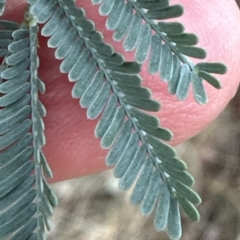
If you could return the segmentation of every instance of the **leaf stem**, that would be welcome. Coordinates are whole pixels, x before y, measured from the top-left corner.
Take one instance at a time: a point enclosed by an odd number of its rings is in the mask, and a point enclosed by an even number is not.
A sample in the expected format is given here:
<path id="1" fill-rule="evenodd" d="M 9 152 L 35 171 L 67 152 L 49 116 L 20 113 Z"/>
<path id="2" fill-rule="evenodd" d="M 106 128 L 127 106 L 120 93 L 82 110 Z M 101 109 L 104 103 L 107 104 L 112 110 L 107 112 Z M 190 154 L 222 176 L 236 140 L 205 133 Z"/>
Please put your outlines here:
<path id="1" fill-rule="evenodd" d="M 89 50 L 90 51 L 92 56 L 96 61 L 100 70 L 104 73 L 106 79 L 110 84 L 114 94 L 118 96 L 119 103 L 124 107 L 126 115 L 131 121 L 133 126 L 134 130 L 138 133 L 140 140 L 145 147 L 148 154 L 153 160 L 153 163 L 156 169 L 160 170 L 159 174 L 164 183 L 168 185 L 168 181 L 167 177 L 163 173 L 164 171 L 160 168 L 155 155 L 151 149 L 150 145 L 145 138 L 144 135 L 143 131 L 137 126 L 135 119 L 131 114 L 129 110 L 131 107 L 130 105 L 126 105 L 123 99 L 122 98 L 122 93 L 118 91 L 110 76 L 109 75 L 109 70 L 108 70 L 102 65 L 102 61 L 96 56 L 96 50 L 91 47 L 89 43 L 89 40 L 84 36 L 84 32 L 78 27 L 77 27 L 72 19 L 68 14 L 68 13 L 65 8 L 61 5 L 61 2 L 59 2 L 60 6 L 64 9 L 65 13 L 69 18 L 72 23 L 76 30 L 77 29 L 80 36 L 83 40 L 86 46 Z M 169 186 L 169 191 L 172 192 L 172 188 Z"/>
<path id="2" fill-rule="evenodd" d="M 177 49 L 176 49 L 174 45 L 171 41 L 170 42 L 166 36 L 166 34 L 160 31 L 159 30 L 157 26 L 154 22 L 154 21 L 148 18 L 145 13 L 143 9 L 137 6 L 136 0 L 127 0 L 133 7 L 142 17 L 151 27 L 161 38 L 172 50 L 179 58 L 180 59 L 182 63 L 184 63 L 188 65 L 191 71 L 195 70 L 194 69 L 194 64 L 192 63 L 188 57 L 183 54 L 179 53 Z"/>

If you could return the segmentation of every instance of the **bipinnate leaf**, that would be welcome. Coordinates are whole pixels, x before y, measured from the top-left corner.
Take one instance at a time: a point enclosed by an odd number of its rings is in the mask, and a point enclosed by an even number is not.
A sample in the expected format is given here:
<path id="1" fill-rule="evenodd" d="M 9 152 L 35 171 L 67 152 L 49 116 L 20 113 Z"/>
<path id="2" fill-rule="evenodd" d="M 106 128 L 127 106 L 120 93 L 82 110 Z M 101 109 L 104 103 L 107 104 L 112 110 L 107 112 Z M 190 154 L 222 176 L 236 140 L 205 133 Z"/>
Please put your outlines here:
<path id="1" fill-rule="evenodd" d="M 183 15 L 184 11 L 183 6 L 179 5 L 170 5 L 170 0 L 156 0 L 152 1 L 146 0 L 121 0 L 117 1 L 112 1 L 103 15 L 107 17 L 106 27 L 110 30 L 114 31 L 113 38 L 116 41 L 123 41 L 123 48 L 127 51 L 135 51 L 135 58 L 138 63 L 142 63 L 149 60 L 148 69 L 149 73 L 154 74 L 160 72 L 159 75 L 163 81 L 167 81 L 169 85 L 169 93 L 176 94 L 179 100 L 185 100 L 192 82 L 193 92 L 196 102 L 200 104 L 207 104 L 207 96 L 204 89 L 203 79 L 217 88 L 221 87 L 219 81 L 209 73 L 220 74 L 225 74 L 227 70 L 226 66 L 221 63 L 212 63 L 206 62 L 194 64 L 188 57 L 202 59 L 206 58 L 206 50 L 195 46 L 198 42 L 198 38 L 195 34 L 184 32 L 184 26 L 180 23 L 167 20 L 169 19 L 179 17 Z M 98 1 L 92 0 L 92 4 L 100 4 L 99 11 L 101 15 L 106 7 L 107 1 Z M 182 74 L 179 74 L 179 69 L 184 68 L 187 77 L 193 75 L 193 79 L 188 77 L 186 83 L 182 80 Z"/>
<path id="2" fill-rule="evenodd" d="M 170 131 L 159 126 L 159 120 L 150 114 L 160 110 L 160 104 L 151 98 L 151 91 L 141 85 L 142 79 L 138 74 L 141 70 L 141 64 L 134 62 L 126 62 L 121 54 L 115 52 L 112 46 L 104 42 L 103 35 L 95 30 L 94 23 L 86 18 L 84 10 L 75 6 L 74 1 L 60 0 L 52 0 L 58 6 L 54 9 L 46 7 L 51 16 L 44 23 L 41 33 L 48 38 L 48 47 L 56 48 L 55 53 L 56 58 L 61 59 L 60 71 L 67 74 L 70 81 L 75 82 L 72 92 L 73 98 L 80 98 L 79 102 L 82 107 L 87 108 L 87 119 L 99 119 L 95 131 L 95 136 L 101 139 L 101 147 L 109 149 L 106 159 L 106 165 L 114 167 L 114 176 L 120 179 L 119 187 L 124 190 L 134 186 L 130 201 L 133 205 L 141 204 L 141 212 L 145 215 L 151 214 L 157 205 L 157 212 L 154 223 L 157 230 L 163 230 L 166 226 L 170 237 L 181 238 L 181 227 L 178 203 L 175 197 L 176 192 L 186 197 L 187 193 L 191 193 L 186 201 L 190 201 L 194 203 L 199 203 L 198 195 L 188 187 L 194 183 L 193 178 L 186 171 L 186 164 L 176 157 L 176 150 L 161 140 L 169 140 L 173 137 Z M 132 4 L 114 1 L 102 0 L 104 1 L 93 1 L 94 4 L 102 3 L 100 9 L 101 15 L 109 15 L 108 27 L 115 30 L 115 38 L 120 39 L 126 34 L 129 26 L 131 32 L 137 34 L 134 38 L 126 37 L 124 43 L 127 49 L 132 50 L 138 47 L 135 41 L 139 40 L 142 46 L 150 48 L 150 42 L 161 43 L 161 37 L 156 34 L 152 37 L 149 25 L 143 24 L 138 12 L 134 18 L 132 12 Z M 156 44 L 159 52 L 164 52 L 167 66 L 173 71 L 162 71 L 165 80 L 171 82 L 174 77 L 178 83 L 179 78 L 173 70 L 176 65 L 183 76 L 190 66 L 182 64 L 177 56 L 172 54 L 169 45 L 165 44 L 160 46 Z M 195 36 L 186 34 L 180 39 L 172 37 L 176 41 L 192 44 L 197 41 Z M 34 10 L 38 22 L 42 6 L 37 1 L 32 4 L 30 12 Z M 174 16 L 180 13 L 181 7 L 169 7 L 168 16 Z M 121 15 L 125 14 L 122 22 L 120 17 L 118 24 L 124 24 L 119 27 L 115 22 L 117 9 L 121 9 Z M 182 96 L 186 96 L 187 89 L 179 91 L 177 83 L 172 88 Z M 143 29 L 149 39 L 140 40 L 142 35 L 134 24 Z M 153 72 L 165 68 L 164 63 L 158 68 L 151 62 Z M 156 54 L 150 57 L 158 64 L 160 55 Z M 129 25 L 126 21 L 130 16 L 136 23 Z M 141 55 L 138 49 L 139 60 L 145 58 L 148 54 Z M 50 209 L 45 207 L 46 211 L 50 213 Z M 180 27 L 176 25 L 176 33 Z M 164 208 L 164 213 L 159 212 Z M 69 46 L 68 41 L 72 42 Z"/>
<path id="3" fill-rule="evenodd" d="M 52 177 L 52 173 L 40 148 L 45 144 L 44 129 L 44 125 L 42 117 L 46 115 L 46 111 L 38 96 L 39 91 L 43 93 L 45 89 L 44 84 L 38 77 L 38 71 L 39 61 L 37 53 L 37 39 L 38 27 L 31 15 L 26 13 L 26 19 L 20 28 L 18 24 L 5 21 L 0 21 L 0 30 L 3 34 L 0 37 L 9 40 L 4 46 L 6 51 L 1 65 L 0 80 L 0 107 L 0 191 L 0 239 L 9 239 L 13 240 L 22 239 L 44 239 L 45 227 L 41 229 L 42 221 L 48 229 L 47 217 L 52 214 L 52 207 L 56 205 L 56 198 L 44 179 L 44 171 L 48 177 Z"/>

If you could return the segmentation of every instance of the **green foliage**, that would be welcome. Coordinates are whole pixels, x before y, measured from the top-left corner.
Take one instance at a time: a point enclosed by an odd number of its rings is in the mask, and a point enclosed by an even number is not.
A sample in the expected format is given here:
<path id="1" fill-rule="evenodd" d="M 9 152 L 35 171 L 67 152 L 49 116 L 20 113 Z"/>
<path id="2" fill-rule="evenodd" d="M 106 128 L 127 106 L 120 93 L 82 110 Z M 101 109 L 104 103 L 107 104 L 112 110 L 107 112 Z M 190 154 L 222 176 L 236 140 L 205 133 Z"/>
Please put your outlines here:
<path id="1" fill-rule="evenodd" d="M 0 105 L 2 108 L 0 111 L 0 177 L 1 184 L 0 191 L 0 240 L 10 235 L 12 240 L 19 239 L 44 239 L 45 226 L 49 230 L 48 216 L 52 214 L 52 209 L 57 203 L 57 199 L 49 187 L 44 178 L 43 171 L 49 177 L 53 176 L 41 149 L 45 143 L 44 130 L 44 125 L 42 117 L 46 115 L 46 110 L 38 98 L 38 91 L 44 92 L 44 83 L 38 78 L 37 71 L 39 64 L 39 60 L 37 54 L 37 38 L 38 28 L 36 24 L 26 28 L 22 27 L 29 24 L 25 22 L 21 27 L 15 23 L 4 21 L 0 21 L 2 43 L 1 48 L 4 58 L 1 65 L 0 92 L 2 96 L 0 98 Z"/>
<path id="2" fill-rule="evenodd" d="M 184 33 L 184 27 L 181 23 L 173 22 L 169 23 L 162 20 L 179 17 L 184 13 L 182 5 L 170 5 L 169 0 L 156 0 L 152 1 L 144 0 L 121 0 L 116 2 L 116 5 L 112 0 L 110 5 L 106 0 L 92 0 L 92 4 L 100 4 L 99 11 L 100 15 L 109 16 L 105 26 L 110 30 L 114 31 L 113 38 L 116 41 L 123 41 L 123 46 L 126 51 L 131 51 L 135 50 L 135 58 L 138 63 L 142 63 L 149 59 L 149 65 L 148 69 L 151 74 L 160 73 L 161 79 L 169 83 L 169 92 L 176 95 L 180 101 L 187 98 L 189 87 L 192 83 L 196 103 L 203 104 L 207 103 L 207 97 L 203 85 L 203 79 L 215 87 L 220 88 L 220 84 L 216 78 L 209 73 L 225 74 L 227 70 L 223 64 L 217 63 L 202 63 L 195 66 L 187 56 L 194 58 L 204 59 L 207 53 L 201 48 L 195 46 L 198 42 L 197 35 L 190 33 Z M 144 19 L 144 23 L 141 21 Z M 160 20 L 157 22 L 154 20 Z M 176 71 L 172 70 L 179 69 Z"/>
<path id="3" fill-rule="evenodd" d="M 38 28 L 36 22 L 44 24 L 41 30 L 42 35 L 48 37 L 48 47 L 55 48 L 55 57 L 61 60 L 60 71 L 68 74 L 69 81 L 75 82 L 71 97 L 79 99 L 80 106 L 87 109 L 87 119 L 95 119 L 100 117 L 94 132 L 96 137 L 101 139 L 101 147 L 109 150 L 106 160 L 107 166 L 114 166 L 114 176 L 120 179 L 119 187 L 124 190 L 134 187 L 129 201 L 135 205 L 140 205 L 142 215 L 148 215 L 155 211 L 154 225 L 157 231 L 167 230 L 170 239 L 179 239 L 182 232 L 179 205 L 193 221 L 199 221 L 199 214 L 195 206 L 201 203 L 200 196 L 190 188 L 194 183 L 194 179 L 186 170 L 186 164 L 176 156 L 176 151 L 164 141 L 170 141 L 173 136 L 170 130 L 161 127 L 158 119 L 150 113 L 159 111 L 161 105 L 151 98 L 151 91 L 140 84 L 142 80 L 139 75 L 142 63 L 149 59 L 149 72 L 153 74 L 159 72 L 162 79 L 169 82 L 169 93 L 177 95 L 180 100 L 186 99 L 190 85 L 192 84 L 196 101 L 201 104 L 206 103 L 207 99 L 202 83 L 204 79 L 217 88 L 221 87 L 218 81 L 211 73 L 225 74 L 227 68 L 221 63 L 201 63 L 194 65 L 185 55 L 202 59 L 206 55 L 203 49 L 196 47 L 197 37 L 193 34 L 185 33 L 182 23 L 154 22 L 155 19 L 159 20 L 182 16 L 184 7 L 178 5 L 170 6 L 168 0 L 157 0 L 151 1 L 141 0 L 133 1 L 91 0 L 95 4 L 100 4 L 100 14 L 108 16 L 106 27 L 114 32 L 114 41 L 122 41 L 126 51 L 135 51 L 136 62 L 126 62 L 121 54 L 115 52 L 113 46 L 105 43 L 102 34 L 95 30 L 95 24 L 86 18 L 84 9 L 76 7 L 74 0 L 28 0 L 30 7 L 25 16 L 26 21 L 19 26 L 16 22 L 0 21 L 0 55 L 3 59 L 0 69 L 0 143 L 0 211 L 0 240 L 9 235 L 12 239 L 44 239 L 45 229 L 50 229 L 47 217 L 53 213 L 53 207 L 57 205 L 57 199 L 45 180 L 44 173 L 49 177 L 53 176 L 41 149 L 45 143 L 43 118 L 46 114 L 46 110 L 38 98 L 38 92 L 44 93 L 45 89 L 44 83 L 39 79 L 37 72 L 39 61 L 37 53 L 37 36 Z"/>

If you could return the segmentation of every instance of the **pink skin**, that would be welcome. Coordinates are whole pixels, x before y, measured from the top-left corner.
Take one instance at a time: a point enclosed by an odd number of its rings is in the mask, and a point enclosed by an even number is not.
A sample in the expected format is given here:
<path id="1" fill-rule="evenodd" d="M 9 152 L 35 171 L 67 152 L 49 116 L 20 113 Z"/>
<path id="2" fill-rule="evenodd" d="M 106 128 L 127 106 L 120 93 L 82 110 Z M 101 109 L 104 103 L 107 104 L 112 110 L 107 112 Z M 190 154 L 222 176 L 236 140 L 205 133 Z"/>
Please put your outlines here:
<path id="1" fill-rule="evenodd" d="M 167 90 L 167 84 L 161 81 L 158 74 L 150 75 L 147 70 L 147 63 L 143 65 L 141 75 L 144 80 L 144 86 L 149 87 L 153 93 L 153 98 L 159 100 L 162 106 L 161 110 L 156 114 L 161 120 L 161 126 L 171 129 L 174 134 L 171 144 L 176 145 L 186 140 L 195 135 L 212 122 L 219 114 L 234 95 L 238 87 L 240 76 L 239 65 L 240 67 L 240 55 L 237 54 L 240 47 L 240 13 L 235 1 L 203 0 L 193 0 L 190 5 L 188 0 L 172 0 L 171 4 L 181 3 L 185 8 L 185 15 L 177 20 L 185 24 L 186 32 L 198 33 L 199 41 L 198 46 L 203 47 L 208 53 L 206 61 L 217 62 L 223 62 L 228 66 L 228 70 L 227 74 L 217 76 L 222 84 L 222 90 L 217 90 L 205 82 L 204 84 L 209 100 L 206 106 L 201 106 L 195 103 L 191 90 L 187 99 L 183 102 L 177 100 L 175 96 L 171 96 Z M 108 151 L 100 149 L 99 140 L 95 138 L 93 133 L 98 120 L 91 121 L 86 119 L 86 110 L 79 108 L 79 100 L 71 98 L 71 90 L 74 84 L 69 82 L 66 74 L 59 73 L 59 67 L 60 61 L 54 59 L 54 49 L 48 49 L 46 43 L 47 39 L 42 37 L 39 40 L 41 46 L 39 50 L 41 65 L 39 72 L 40 76 L 46 84 L 47 91 L 45 95 L 41 98 L 49 113 L 45 119 L 47 144 L 43 149 L 54 173 L 54 182 L 77 177 L 101 171 L 106 169 L 104 159 Z M 77 1 L 81 7 L 85 8 L 87 17 L 95 21 L 97 30 L 103 31 L 106 41 L 112 44 L 116 50 L 124 54 L 127 60 L 133 60 L 133 53 L 124 53 L 121 43 L 115 43 L 112 39 L 112 32 L 105 29 L 105 24 L 106 18 L 98 15 L 98 6 L 93 6 L 90 0 L 86 1 Z M 21 21 L 23 12 L 25 7 L 25 0 L 18 1 L 8 0 L 7 8 L 4 18 L 17 21 Z"/>

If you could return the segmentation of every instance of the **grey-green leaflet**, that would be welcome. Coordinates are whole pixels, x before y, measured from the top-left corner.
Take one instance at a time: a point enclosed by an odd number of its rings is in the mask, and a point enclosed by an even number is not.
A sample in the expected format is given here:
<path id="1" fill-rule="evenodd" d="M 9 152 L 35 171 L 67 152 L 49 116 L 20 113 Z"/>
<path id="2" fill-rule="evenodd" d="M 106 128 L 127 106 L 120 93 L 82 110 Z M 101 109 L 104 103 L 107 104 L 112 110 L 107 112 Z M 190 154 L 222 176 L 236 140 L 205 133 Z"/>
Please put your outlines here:
<path id="1" fill-rule="evenodd" d="M 152 98 L 152 91 L 142 85 L 141 64 L 149 60 L 148 71 L 153 74 L 159 72 L 162 79 L 168 83 L 170 94 L 176 94 L 180 100 L 186 100 L 191 84 L 198 104 L 206 104 L 207 98 L 202 82 L 205 80 L 216 88 L 220 88 L 220 83 L 212 74 L 223 74 L 227 71 L 224 64 L 203 62 L 194 65 L 188 56 L 203 59 L 206 55 L 204 49 L 195 46 L 199 40 L 195 34 L 184 32 L 184 26 L 176 22 L 168 22 L 168 19 L 183 15 L 183 7 L 179 5 L 171 5 L 169 0 L 92 0 L 92 4 L 100 4 L 99 11 L 101 15 L 107 16 L 106 28 L 114 32 L 114 41 L 123 41 L 123 46 L 126 51 L 135 51 L 135 61 L 127 62 L 122 54 L 115 52 L 113 46 L 105 42 L 102 33 L 96 30 L 94 22 L 88 19 L 83 8 L 77 7 L 74 0 L 28 0 L 28 7 L 25 13 L 25 19 L 21 24 L 0 19 L 0 56 L 2 60 L 0 67 L 0 187 L 0 239 L 46 239 L 45 231 L 51 229 L 48 217 L 52 215 L 58 200 L 46 181 L 45 176 L 52 177 L 52 172 L 42 150 L 46 142 L 44 134 L 45 127 L 43 119 L 47 112 L 38 95 L 45 92 L 44 79 L 39 79 L 38 72 L 40 61 L 38 55 L 38 33 L 48 38 L 48 48 L 55 48 L 55 58 L 61 60 L 59 70 L 68 75 L 69 81 L 74 82 L 72 97 L 79 99 L 80 106 L 87 109 L 86 114 L 89 120 L 99 118 L 94 133 L 100 140 L 101 148 L 109 150 L 106 159 L 106 165 L 114 167 L 114 176 L 119 179 L 119 188 L 125 190 L 134 187 L 129 201 L 134 205 L 140 205 L 140 210 L 143 215 L 154 214 L 154 226 L 157 231 L 166 230 L 170 239 L 180 239 L 182 234 L 180 206 L 193 221 L 198 221 L 200 216 L 196 207 L 201 201 L 199 195 L 191 188 L 195 180 L 187 171 L 187 166 L 177 155 L 176 150 L 167 143 L 173 136 L 171 131 L 162 127 L 158 118 L 150 112 L 159 112 L 160 103 Z M 5 1 L 0 1 L 0 13 L 3 13 Z M 38 24 L 43 24 L 40 33 Z"/>

